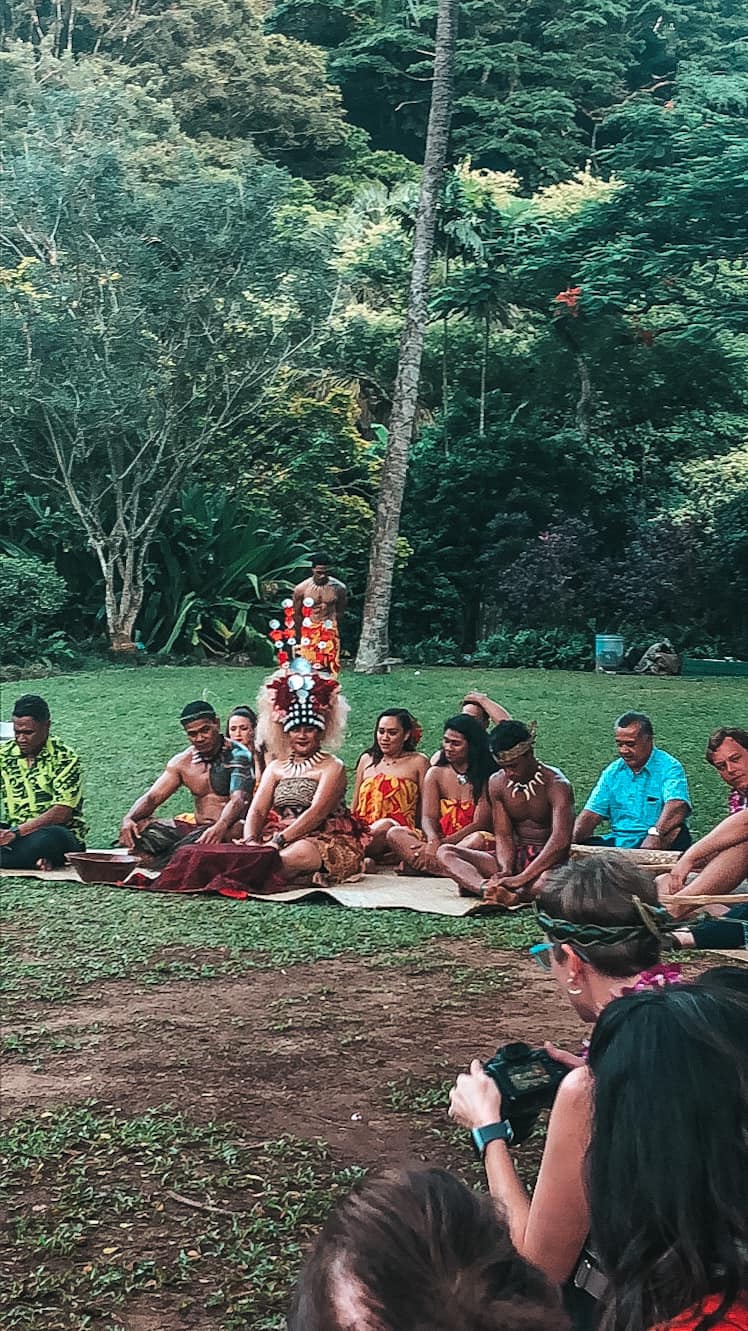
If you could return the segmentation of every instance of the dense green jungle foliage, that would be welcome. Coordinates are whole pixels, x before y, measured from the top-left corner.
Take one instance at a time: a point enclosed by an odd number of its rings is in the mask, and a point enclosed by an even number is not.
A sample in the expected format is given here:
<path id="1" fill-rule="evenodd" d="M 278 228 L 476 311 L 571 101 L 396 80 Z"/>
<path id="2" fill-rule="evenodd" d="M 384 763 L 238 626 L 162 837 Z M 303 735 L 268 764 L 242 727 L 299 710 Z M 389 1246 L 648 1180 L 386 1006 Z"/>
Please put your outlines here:
<path id="1" fill-rule="evenodd" d="M 343 643 L 355 649 L 408 277 L 410 245 L 429 102 L 435 7 L 433 0 L 282 0 L 273 7 L 251 0 L 8 0 L 1 2 L 4 190 L 0 210 L 0 348 L 4 393 L 0 541 L 8 621 L 5 661 L 72 661 L 82 652 L 138 641 L 151 652 L 264 655 L 263 624 L 315 544 L 328 546 L 353 593 Z M 412 451 L 393 604 L 393 649 L 420 662 L 589 665 L 591 633 L 622 631 L 633 645 L 667 634 L 680 650 L 748 656 L 748 290 L 746 258 L 748 203 L 748 11 L 743 0 L 535 0 L 462 0 L 450 166 L 443 183 L 417 436 Z"/>

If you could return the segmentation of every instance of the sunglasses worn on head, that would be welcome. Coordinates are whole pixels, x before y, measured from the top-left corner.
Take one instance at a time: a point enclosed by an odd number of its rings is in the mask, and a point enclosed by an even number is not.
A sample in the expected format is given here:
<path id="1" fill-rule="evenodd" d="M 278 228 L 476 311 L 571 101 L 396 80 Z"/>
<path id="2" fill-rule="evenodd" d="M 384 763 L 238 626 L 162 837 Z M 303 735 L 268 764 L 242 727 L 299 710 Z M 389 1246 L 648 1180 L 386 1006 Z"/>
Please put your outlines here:
<path id="1" fill-rule="evenodd" d="M 551 971 L 551 954 L 553 943 L 545 942 L 532 946 L 529 950 L 530 957 L 534 960 L 541 970 L 547 973 Z"/>
<path id="2" fill-rule="evenodd" d="M 554 946 L 554 942 L 545 942 L 532 946 L 529 950 L 529 954 L 543 972 L 548 973 L 551 971 L 552 950 Z M 590 960 L 586 952 L 581 948 L 574 944 L 569 944 L 576 955 L 585 962 L 589 963 Z"/>

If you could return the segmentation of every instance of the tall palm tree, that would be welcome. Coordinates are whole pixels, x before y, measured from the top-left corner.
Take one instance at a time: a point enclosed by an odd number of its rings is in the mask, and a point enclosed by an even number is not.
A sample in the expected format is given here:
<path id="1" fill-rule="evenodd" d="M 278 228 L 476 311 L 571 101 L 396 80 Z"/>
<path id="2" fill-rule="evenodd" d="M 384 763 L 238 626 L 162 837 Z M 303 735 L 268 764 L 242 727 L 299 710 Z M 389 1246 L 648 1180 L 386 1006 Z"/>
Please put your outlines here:
<path id="1" fill-rule="evenodd" d="M 407 315 L 401 339 L 386 453 L 384 458 L 375 525 L 372 539 L 361 635 L 355 666 L 356 671 L 375 672 L 382 669 L 389 650 L 389 623 L 394 565 L 410 446 L 415 419 L 427 314 L 428 287 L 435 232 L 437 203 L 446 161 L 450 122 L 452 116 L 457 0 L 438 0 L 433 83 L 422 178 L 415 227 Z"/>

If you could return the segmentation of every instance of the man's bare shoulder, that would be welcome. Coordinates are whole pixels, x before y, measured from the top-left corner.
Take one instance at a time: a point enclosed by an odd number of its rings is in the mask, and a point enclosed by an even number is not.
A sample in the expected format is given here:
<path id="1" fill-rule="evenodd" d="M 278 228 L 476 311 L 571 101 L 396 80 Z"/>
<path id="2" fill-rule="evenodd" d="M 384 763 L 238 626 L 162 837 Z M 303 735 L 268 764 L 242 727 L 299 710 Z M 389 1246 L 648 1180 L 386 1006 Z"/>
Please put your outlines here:
<path id="1" fill-rule="evenodd" d="M 166 771 L 175 771 L 181 774 L 184 768 L 192 764 L 193 758 L 193 750 L 190 745 L 189 747 L 173 756 L 168 762 L 166 766 Z"/>
<path id="2" fill-rule="evenodd" d="M 560 769 L 546 764 L 541 764 L 542 770 L 550 776 L 550 781 L 546 780 L 546 788 L 550 799 L 563 806 L 574 803 L 574 791 L 571 782 Z"/>
<path id="3" fill-rule="evenodd" d="M 500 770 L 493 774 L 489 779 L 488 788 L 489 798 L 494 797 L 500 797 L 506 791 L 506 780 L 504 771 Z"/>
<path id="4" fill-rule="evenodd" d="M 307 594 L 313 581 L 311 578 L 306 578 L 295 586 L 294 591 L 294 595 L 298 595 L 302 596 Z"/>

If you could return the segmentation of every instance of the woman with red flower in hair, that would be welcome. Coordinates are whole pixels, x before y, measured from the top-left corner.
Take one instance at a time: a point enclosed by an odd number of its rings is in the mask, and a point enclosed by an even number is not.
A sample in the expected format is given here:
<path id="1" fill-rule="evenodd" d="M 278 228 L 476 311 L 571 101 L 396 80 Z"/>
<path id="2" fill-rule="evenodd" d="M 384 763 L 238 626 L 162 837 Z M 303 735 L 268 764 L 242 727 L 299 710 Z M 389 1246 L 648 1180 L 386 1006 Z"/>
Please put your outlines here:
<path id="1" fill-rule="evenodd" d="M 275 755 L 266 768 L 247 815 L 244 830 L 244 844 L 273 844 L 279 851 L 282 875 L 289 881 L 329 886 L 360 874 L 363 866 L 367 832 L 364 824 L 345 807 L 346 771 L 342 761 L 322 747 L 324 741 L 331 749 L 341 742 L 349 708 L 336 680 L 304 659 L 292 659 L 263 685 L 258 700 L 258 741 Z"/>

